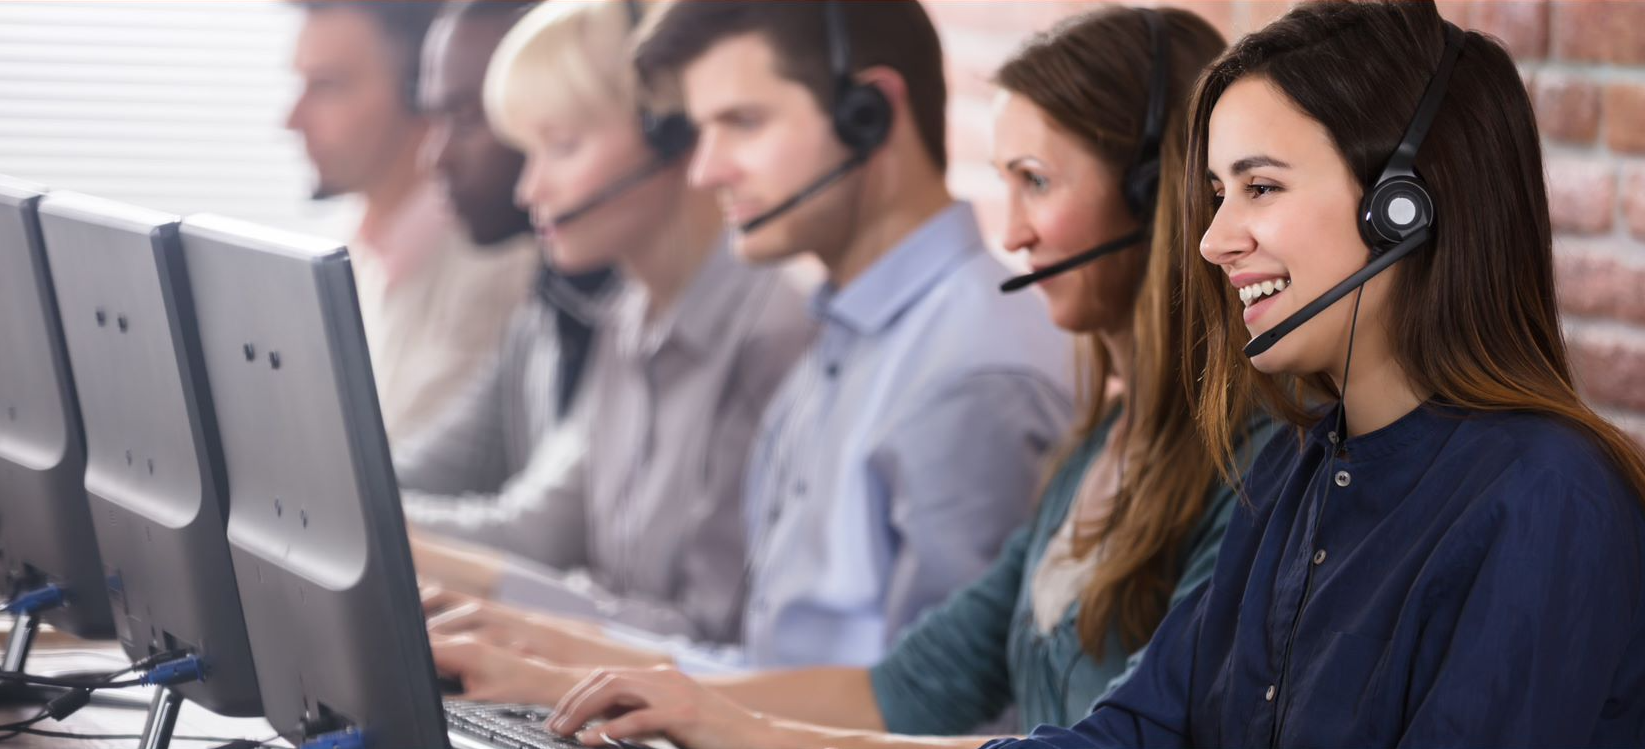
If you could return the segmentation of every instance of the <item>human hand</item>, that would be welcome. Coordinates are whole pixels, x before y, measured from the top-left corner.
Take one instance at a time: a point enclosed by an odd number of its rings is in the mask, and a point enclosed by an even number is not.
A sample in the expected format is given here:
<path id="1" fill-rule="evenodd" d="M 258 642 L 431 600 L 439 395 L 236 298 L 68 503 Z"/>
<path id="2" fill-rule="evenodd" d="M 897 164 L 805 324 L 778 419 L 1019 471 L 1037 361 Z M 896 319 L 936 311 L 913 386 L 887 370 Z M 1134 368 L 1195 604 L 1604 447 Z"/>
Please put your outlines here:
<path id="1" fill-rule="evenodd" d="M 436 670 L 441 675 L 459 679 L 463 685 L 460 699 L 488 702 L 512 702 L 552 706 L 592 670 L 560 667 L 532 658 L 517 651 L 483 642 L 471 636 L 462 635 L 453 637 L 432 636 L 430 642 Z"/>
<path id="2" fill-rule="evenodd" d="M 572 688 L 558 703 L 547 729 L 566 736 L 574 733 L 578 741 L 590 746 L 602 746 L 611 740 L 638 739 L 662 734 L 678 745 L 695 749 L 771 749 L 778 745 L 771 722 L 763 715 L 749 710 L 671 667 L 655 667 L 647 669 L 598 669 Z M 607 722 L 591 728 L 583 728 L 589 721 L 608 717 Z"/>
<path id="3" fill-rule="evenodd" d="M 436 586 L 449 593 L 458 593 L 485 598 L 490 597 L 502 575 L 503 563 L 499 555 L 486 549 L 466 545 L 414 531 L 409 536 L 414 566 L 421 584 Z"/>
<path id="4" fill-rule="evenodd" d="M 433 592 L 424 594 L 425 612 L 437 608 L 439 612 L 428 617 L 428 625 L 431 635 L 448 636 L 466 635 L 488 644 L 526 653 L 555 665 L 569 667 L 629 666 L 651 666 L 671 663 L 671 658 L 661 653 L 618 643 L 605 635 L 599 625 L 589 622 L 515 608 L 502 604 L 459 594 Z"/>

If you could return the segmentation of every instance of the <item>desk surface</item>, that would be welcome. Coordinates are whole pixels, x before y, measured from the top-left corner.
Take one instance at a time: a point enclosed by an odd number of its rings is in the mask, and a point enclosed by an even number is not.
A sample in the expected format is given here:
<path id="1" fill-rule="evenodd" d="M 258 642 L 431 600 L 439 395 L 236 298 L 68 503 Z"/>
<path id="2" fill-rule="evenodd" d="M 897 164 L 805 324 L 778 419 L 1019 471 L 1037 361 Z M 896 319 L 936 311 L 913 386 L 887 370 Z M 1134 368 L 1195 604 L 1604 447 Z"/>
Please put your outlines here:
<path id="1" fill-rule="evenodd" d="M 36 728 L 78 734 L 109 735 L 108 739 L 80 740 L 24 734 L 6 742 L 6 746 L 19 748 L 50 747 L 57 749 L 76 747 L 87 749 L 129 749 L 136 746 L 146 718 L 146 710 L 92 705 L 81 710 L 60 724 L 47 720 Z M 230 739 L 243 738 L 263 740 L 273 734 L 266 721 L 259 719 L 233 719 L 215 715 L 199 707 L 185 704 L 177 722 L 172 745 L 175 749 L 197 749 L 216 746 Z M 13 705 L 0 708 L 0 718 L 8 722 L 28 718 L 38 712 L 38 707 Z M 210 741 L 184 740 L 186 737 L 211 737 Z"/>
<path id="2" fill-rule="evenodd" d="M 117 736 L 121 738 L 85 740 L 23 734 L 5 742 L 6 747 L 38 747 L 98 749 L 130 749 L 136 746 L 147 717 L 146 706 L 111 706 L 94 702 L 60 723 L 48 720 L 34 726 L 39 729 L 69 733 Z M 176 749 L 199 749 L 216 746 L 232 739 L 269 739 L 274 733 L 266 720 L 223 717 L 185 701 L 177 721 L 172 746 Z M 39 644 L 30 654 L 27 670 L 32 673 L 44 674 L 68 670 L 106 671 L 121 668 L 129 662 L 115 643 L 75 641 L 66 647 L 55 641 L 51 645 Z M 41 711 L 38 704 L 0 704 L 0 722 L 11 722 L 29 718 Z M 187 737 L 210 737 L 210 741 L 183 740 Z"/>
<path id="3" fill-rule="evenodd" d="M 3 747 L 23 749 L 46 747 L 57 749 L 131 749 L 137 745 L 147 717 L 146 701 L 153 693 L 147 689 L 108 690 L 105 695 L 115 693 L 131 702 L 132 706 L 114 706 L 98 703 L 89 705 L 60 723 L 48 720 L 34 727 L 45 730 L 86 735 L 109 735 L 107 739 L 72 739 L 24 734 L 5 741 Z M 174 730 L 173 749 L 207 749 L 235 739 L 268 740 L 275 733 L 266 720 L 224 717 L 185 701 Z M 72 671 L 113 671 L 130 663 L 115 642 L 89 642 L 70 639 L 70 645 L 38 646 L 31 652 L 27 665 L 27 672 L 43 675 Z M 41 712 L 38 703 L 0 704 L 0 724 L 27 719 Z M 667 741 L 655 740 L 644 744 L 659 749 L 675 749 Z M 484 746 L 475 742 L 461 740 L 455 733 L 452 738 L 454 746 Z M 192 740 L 204 736 L 210 740 Z"/>

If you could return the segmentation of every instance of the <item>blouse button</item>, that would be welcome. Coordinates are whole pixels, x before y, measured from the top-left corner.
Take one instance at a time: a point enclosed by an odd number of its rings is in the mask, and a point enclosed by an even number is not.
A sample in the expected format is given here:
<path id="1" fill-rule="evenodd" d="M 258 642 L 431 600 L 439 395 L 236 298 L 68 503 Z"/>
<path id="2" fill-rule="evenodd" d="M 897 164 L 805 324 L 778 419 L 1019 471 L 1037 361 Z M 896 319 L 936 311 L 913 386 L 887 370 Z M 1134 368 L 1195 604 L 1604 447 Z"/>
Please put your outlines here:
<path id="1" fill-rule="evenodd" d="M 1327 556 L 1326 550 L 1321 549 L 1316 551 L 1313 557 L 1313 564 L 1317 566 L 1323 564 Z"/>
<path id="2" fill-rule="evenodd" d="M 1340 487 L 1345 487 L 1349 486 L 1351 479 L 1350 474 L 1345 470 L 1336 472 L 1334 479 L 1336 484 Z"/>
<path id="3" fill-rule="evenodd" d="M 1277 693 L 1277 687 L 1274 685 L 1269 685 L 1265 694 L 1265 701 L 1271 702 L 1274 700 Z"/>

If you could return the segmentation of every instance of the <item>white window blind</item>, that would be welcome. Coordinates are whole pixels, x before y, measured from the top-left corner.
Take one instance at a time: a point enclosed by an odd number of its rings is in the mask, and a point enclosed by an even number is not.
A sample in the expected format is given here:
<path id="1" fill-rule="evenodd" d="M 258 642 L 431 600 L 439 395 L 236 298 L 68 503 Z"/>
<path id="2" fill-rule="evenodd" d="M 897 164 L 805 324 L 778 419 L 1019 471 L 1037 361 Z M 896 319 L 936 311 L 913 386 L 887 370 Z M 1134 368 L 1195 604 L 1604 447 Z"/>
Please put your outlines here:
<path id="1" fill-rule="evenodd" d="M 289 229 L 347 238 L 357 209 L 349 202 L 314 203 L 308 199 L 312 175 L 296 136 L 283 130 L 284 117 L 299 88 L 289 63 L 301 12 L 286 3 L 219 0 L 184 2 L 91 2 L 48 0 L 44 2 L 0 2 L 0 173 L 180 214 L 209 211 Z"/>

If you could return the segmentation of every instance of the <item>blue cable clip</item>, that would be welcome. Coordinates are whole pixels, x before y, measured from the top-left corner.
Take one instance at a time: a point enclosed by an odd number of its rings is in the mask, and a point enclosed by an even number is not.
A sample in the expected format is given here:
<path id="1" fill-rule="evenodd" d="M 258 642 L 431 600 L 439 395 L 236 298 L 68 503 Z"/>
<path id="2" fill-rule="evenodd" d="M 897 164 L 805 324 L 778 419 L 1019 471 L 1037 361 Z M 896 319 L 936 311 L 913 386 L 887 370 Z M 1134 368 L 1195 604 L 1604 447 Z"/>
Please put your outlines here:
<path id="1" fill-rule="evenodd" d="M 65 592 L 55 584 L 49 584 L 41 588 L 27 592 L 13 599 L 4 606 L 5 613 L 13 613 L 33 615 L 45 610 L 56 608 L 64 604 L 65 600 Z"/>
<path id="2" fill-rule="evenodd" d="M 141 677 L 141 684 L 165 686 L 202 681 L 205 675 L 205 666 L 198 656 L 191 655 L 181 658 L 164 662 L 151 669 Z"/>
<path id="3" fill-rule="evenodd" d="M 307 740 L 302 744 L 300 749 L 365 749 L 366 743 L 362 734 L 358 729 L 353 727 L 343 730 L 322 734 Z"/>

